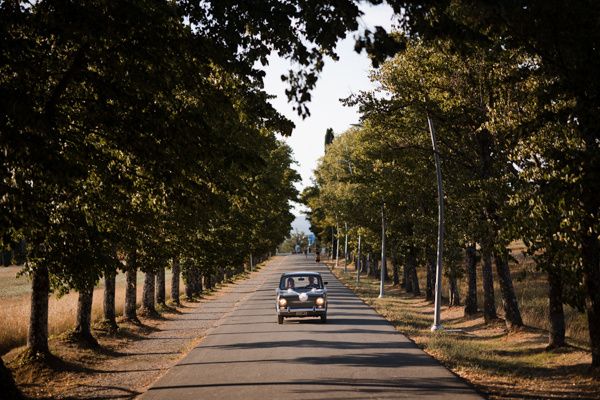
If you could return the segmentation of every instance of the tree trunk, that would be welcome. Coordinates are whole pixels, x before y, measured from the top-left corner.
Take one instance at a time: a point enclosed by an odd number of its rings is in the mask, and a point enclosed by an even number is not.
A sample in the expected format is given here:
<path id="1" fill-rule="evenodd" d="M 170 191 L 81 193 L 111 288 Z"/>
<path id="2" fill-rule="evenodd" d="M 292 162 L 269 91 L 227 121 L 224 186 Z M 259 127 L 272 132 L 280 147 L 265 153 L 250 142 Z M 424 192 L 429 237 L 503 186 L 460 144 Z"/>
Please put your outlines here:
<path id="1" fill-rule="evenodd" d="M 166 306 L 166 292 L 165 271 L 165 267 L 161 266 L 157 271 L 156 276 L 156 303 L 161 306 Z"/>
<path id="2" fill-rule="evenodd" d="M 203 284 L 203 277 L 200 271 L 199 270 L 196 274 L 197 283 L 198 289 L 198 296 L 201 296 L 203 292 L 204 289 Z"/>
<path id="3" fill-rule="evenodd" d="M 419 284 L 417 272 L 416 267 L 417 260 L 416 259 L 415 248 L 410 248 L 408 254 L 407 260 L 408 274 L 409 272 L 408 278 L 412 291 L 415 296 L 419 296 L 421 294 Z"/>
<path id="4" fill-rule="evenodd" d="M 214 279 L 215 283 L 218 284 L 222 284 L 224 281 L 224 271 L 222 267 L 217 267 L 215 272 Z"/>
<path id="5" fill-rule="evenodd" d="M 418 277 L 417 272 L 416 263 L 411 269 L 411 277 L 413 293 L 416 296 L 422 295 L 421 294 Z"/>
<path id="6" fill-rule="evenodd" d="M 427 254 L 427 258 L 426 265 L 427 269 L 426 278 L 426 300 L 433 302 L 434 298 L 435 278 L 436 262 L 435 254 L 428 250 Z"/>
<path id="7" fill-rule="evenodd" d="M 379 276 L 379 269 L 380 265 L 379 264 L 379 260 L 375 257 L 377 256 L 373 256 L 372 259 L 371 273 L 374 278 L 378 278 Z"/>
<path id="8" fill-rule="evenodd" d="M 493 283 L 492 260 L 491 251 L 487 246 L 482 248 L 483 263 L 482 270 L 484 301 L 484 319 L 486 323 L 490 322 L 497 319 L 494 289 Z"/>
<path id="9" fill-rule="evenodd" d="M 199 298 L 202 296 L 202 276 L 199 270 L 195 269 L 192 274 L 192 278 L 193 282 L 192 288 L 193 292 L 192 293 L 194 297 Z"/>
<path id="10" fill-rule="evenodd" d="M 475 243 L 470 243 L 466 249 L 467 263 L 468 285 L 467 297 L 466 297 L 465 301 L 464 316 L 469 317 L 474 315 L 478 312 L 477 295 L 477 268 L 476 250 Z"/>
<path id="11" fill-rule="evenodd" d="M 333 243 L 332 246 L 332 260 L 337 260 L 339 247 L 337 237 L 334 237 Z M 336 229 L 335 235 L 337 235 L 337 231 Z"/>
<path id="12" fill-rule="evenodd" d="M 588 319 L 588 323 L 590 338 L 590 344 L 592 355 L 592 368 L 600 368 L 600 245 L 596 237 L 597 233 L 594 234 L 586 234 L 582 241 L 582 251 L 583 279 L 586 291 L 586 299 L 585 306 Z M 585 232 L 594 232 L 591 227 L 589 230 L 585 230 Z"/>
<path id="13" fill-rule="evenodd" d="M 49 272 L 47 267 L 41 265 L 34 268 L 32 274 L 32 285 L 30 318 L 27 347 L 31 356 L 36 357 L 40 356 L 43 357 L 49 354 L 48 341 L 48 309 L 49 287 Z"/>
<path id="14" fill-rule="evenodd" d="M 413 283 L 411 273 L 411 258 L 407 255 L 405 262 L 403 270 L 404 283 L 405 289 L 407 293 L 413 293 Z"/>
<path id="15" fill-rule="evenodd" d="M 584 100 L 578 102 L 582 114 L 587 116 L 581 120 L 582 136 L 586 144 L 585 155 L 581 167 L 582 171 L 581 198 L 585 213 L 579 229 L 582 262 L 583 284 L 586 295 L 585 302 L 585 307 L 587 315 L 590 339 L 590 345 L 592 356 L 592 366 L 596 372 L 600 371 L 600 244 L 598 226 L 598 218 L 600 207 L 600 198 L 598 194 L 600 190 L 598 175 L 600 168 L 598 154 L 598 118 L 596 112 Z"/>
<path id="16" fill-rule="evenodd" d="M 116 273 L 116 270 L 111 267 L 105 269 L 104 276 L 105 283 L 104 287 L 104 291 L 103 308 L 104 319 L 103 323 L 110 332 L 114 332 L 119 328 L 116 322 L 115 299 Z"/>
<path id="17" fill-rule="evenodd" d="M 76 324 L 73 335 L 77 340 L 88 345 L 97 346 L 98 344 L 91 332 L 91 325 L 93 297 L 94 288 L 92 284 L 88 287 L 79 291 L 77 312 L 76 317 Z"/>
<path id="18" fill-rule="evenodd" d="M 129 321 L 134 322 L 139 322 L 136 312 L 137 308 L 137 259 L 136 250 L 132 250 L 127 254 L 126 267 L 127 265 L 126 276 L 126 290 L 125 295 L 124 318 Z"/>
<path id="19" fill-rule="evenodd" d="M 510 330 L 523 326 L 523 323 L 519 309 L 517 300 L 512 281 L 508 264 L 508 250 L 503 250 L 502 252 L 494 254 L 497 272 L 500 285 L 503 306 L 505 313 L 505 319 L 507 327 Z"/>
<path id="20" fill-rule="evenodd" d="M 563 306 L 563 289 L 560 274 L 558 271 L 551 269 L 555 266 L 551 266 L 548 272 L 549 296 L 549 320 L 550 324 L 548 349 L 552 349 L 565 346 L 565 322 Z"/>
<path id="21" fill-rule="evenodd" d="M 142 297 L 142 306 L 140 312 L 141 315 L 153 317 L 158 315 L 158 314 L 155 308 L 155 273 L 151 271 L 146 271 L 145 276 Z"/>
<path id="22" fill-rule="evenodd" d="M 194 293 L 193 286 L 194 285 L 193 278 L 193 273 L 190 265 L 188 261 L 186 264 L 186 268 L 184 270 L 184 274 L 185 280 L 184 278 L 185 291 L 186 301 L 193 301 L 193 291 Z"/>
<path id="23" fill-rule="evenodd" d="M 405 259 L 402 269 L 402 282 L 401 280 L 400 286 L 406 290 L 406 292 L 412 292 L 412 285 L 410 285 L 408 277 L 409 277 L 408 268 L 407 264 Z"/>
<path id="24" fill-rule="evenodd" d="M 205 273 L 204 276 L 204 280 L 205 286 L 207 290 L 212 290 L 213 288 L 213 284 L 210 273 Z"/>
<path id="25" fill-rule="evenodd" d="M 453 275 L 448 278 L 449 282 L 449 305 L 452 306 L 460 306 L 460 296 L 456 276 Z"/>
<path id="26" fill-rule="evenodd" d="M 392 261 L 393 281 L 393 285 L 397 287 L 400 283 L 399 272 L 399 264 L 397 255 L 396 251 L 392 251 Z"/>
<path id="27" fill-rule="evenodd" d="M 385 283 L 386 282 L 390 282 L 391 279 L 389 275 L 388 267 L 387 256 L 384 262 L 383 260 L 380 267 L 383 268 L 383 273 Z"/>
<path id="28" fill-rule="evenodd" d="M 172 272 L 171 295 L 171 300 L 174 306 L 181 306 L 180 297 L 180 263 L 178 258 L 174 258 L 172 264 Z"/>

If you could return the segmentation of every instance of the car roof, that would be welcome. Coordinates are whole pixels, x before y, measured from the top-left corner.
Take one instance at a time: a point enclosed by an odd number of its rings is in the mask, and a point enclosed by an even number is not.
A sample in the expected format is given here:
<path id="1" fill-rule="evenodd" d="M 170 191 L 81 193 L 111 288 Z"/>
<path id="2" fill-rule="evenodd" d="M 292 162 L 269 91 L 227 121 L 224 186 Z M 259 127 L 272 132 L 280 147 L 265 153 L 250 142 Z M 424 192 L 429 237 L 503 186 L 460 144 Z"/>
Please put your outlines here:
<path id="1" fill-rule="evenodd" d="M 282 277 L 295 276 L 320 276 L 320 274 L 319 272 L 309 271 L 296 271 L 294 272 L 287 272 L 282 274 Z"/>

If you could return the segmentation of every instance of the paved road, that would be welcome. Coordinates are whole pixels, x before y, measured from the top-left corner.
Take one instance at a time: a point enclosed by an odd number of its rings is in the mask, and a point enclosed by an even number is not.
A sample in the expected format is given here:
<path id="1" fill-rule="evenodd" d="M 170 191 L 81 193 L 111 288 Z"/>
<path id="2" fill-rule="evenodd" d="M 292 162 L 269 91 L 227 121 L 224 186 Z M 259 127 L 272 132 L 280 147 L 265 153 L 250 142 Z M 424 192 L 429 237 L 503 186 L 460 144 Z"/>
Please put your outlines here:
<path id="1" fill-rule="evenodd" d="M 207 335 L 205 339 L 142 396 L 143 400 L 166 399 L 245 399 L 316 399 L 415 398 L 481 399 L 473 390 L 417 347 L 347 289 L 322 266 L 306 260 L 302 254 L 277 258 L 252 279 L 240 284 L 238 289 L 245 294 L 235 303 L 214 301 L 211 306 L 216 310 L 231 309 Z M 307 269 L 320 271 L 328 282 L 329 300 L 328 321 L 325 325 L 316 319 L 286 319 L 283 325 L 278 325 L 274 307 L 275 290 L 282 272 Z"/>

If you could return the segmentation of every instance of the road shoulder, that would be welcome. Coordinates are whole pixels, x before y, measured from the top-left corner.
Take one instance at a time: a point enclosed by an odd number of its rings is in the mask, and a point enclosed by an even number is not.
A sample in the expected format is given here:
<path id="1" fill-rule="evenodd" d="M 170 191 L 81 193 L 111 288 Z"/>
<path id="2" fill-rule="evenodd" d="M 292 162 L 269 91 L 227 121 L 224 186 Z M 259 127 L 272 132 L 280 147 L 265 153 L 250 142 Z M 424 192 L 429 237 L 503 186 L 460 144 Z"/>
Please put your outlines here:
<path id="1" fill-rule="evenodd" d="M 183 302 L 182 307 L 167 310 L 158 318 L 140 318 L 141 324 L 133 324 L 120 321 L 120 331 L 115 337 L 101 330 L 93 331 L 101 347 L 96 348 L 84 348 L 68 340 L 65 335 L 50 339 L 51 352 L 56 356 L 44 366 L 19 363 L 20 349 L 16 349 L 3 357 L 12 371 L 18 385 L 26 396 L 31 398 L 74 399 L 101 398 L 134 398 L 143 392 L 203 340 L 207 333 L 235 306 L 243 292 L 240 288 L 256 279 L 259 273 L 255 272 L 240 280 L 219 286 L 215 291 L 196 302 Z M 268 268 L 274 257 L 262 267 Z"/>

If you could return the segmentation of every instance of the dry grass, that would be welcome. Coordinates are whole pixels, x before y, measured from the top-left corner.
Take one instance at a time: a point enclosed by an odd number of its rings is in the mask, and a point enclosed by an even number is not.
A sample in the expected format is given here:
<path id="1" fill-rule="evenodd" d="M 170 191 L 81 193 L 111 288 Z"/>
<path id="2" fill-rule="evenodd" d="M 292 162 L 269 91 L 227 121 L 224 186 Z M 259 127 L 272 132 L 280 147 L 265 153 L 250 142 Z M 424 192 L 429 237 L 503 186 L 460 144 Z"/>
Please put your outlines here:
<path id="1" fill-rule="evenodd" d="M 157 319 L 147 319 L 141 318 L 142 324 L 136 324 L 120 321 L 120 330 L 118 335 L 108 335 L 101 331 L 95 331 L 94 333 L 100 345 L 97 349 L 78 345 L 63 336 L 58 336 L 49 340 L 49 347 L 52 355 L 43 362 L 23 362 L 20 358 L 22 354 L 21 349 L 15 349 L 4 356 L 4 361 L 9 367 L 22 394 L 28 399 L 50 399 L 65 398 L 74 399 L 79 397 L 71 396 L 81 385 L 89 385 L 94 373 L 99 374 L 101 370 L 93 367 L 100 365 L 121 354 L 120 350 L 143 337 L 156 330 L 161 321 Z"/>
<path id="2" fill-rule="evenodd" d="M 0 355 L 4 354 L 12 349 L 26 344 L 30 310 L 30 281 L 26 276 L 16 277 L 19 267 L 0 268 L 0 300 L 4 304 L 0 309 L 0 323 L 3 327 L 0 331 Z M 54 336 L 64 333 L 74 326 L 77 307 L 78 293 L 72 292 L 60 298 L 52 295 L 49 302 L 49 335 Z M 125 296 L 125 275 L 122 273 L 117 276 L 116 293 L 116 307 L 117 315 L 122 315 Z M 100 320 L 102 315 L 103 287 L 101 282 L 94 292 L 94 298 L 92 314 L 94 322 Z M 141 300 L 144 274 L 138 273 L 137 295 L 138 305 Z M 170 298 L 171 275 L 170 271 L 166 271 L 166 286 L 167 298 Z"/>
<path id="3" fill-rule="evenodd" d="M 532 258 L 524 255 L 525 248 L 522 242 L 515 242 L 509 247 L 515 260 L 510 263 L 510 269 L 517 298 L 524 323 L 528 326 L 539 328 L 545 330 L 549 329 L 548 283 L 545 273 L 537 269 Z M 589 346 L 589 334 L 586 315 L 565 304 L 564 309 L 565 314 L 566 334 L 576 345 Z M 480 262 L 477 269 L 478 287 L 478 297 L 479 309 L 483 309 L 482 274 Z M 498 282 L 494 281 L 497 314 L 503 315 L 501 294 Z M 466 278 L 461 281 L 461 296 L 463 301 L 467 291 L 467 283 Z M 445 281 L 443 287 L 449 287 Z M 493 272 L 496 280 L 495 267 Z M 425 282 L 424 274 L 421 281 Z"/>
<path id="4" fill-rule="evenodd" d="M 442 320 L 445 330 L 434 334 L 429 331 L 433 320 L 433 305 L 422 297 L 413 297 L 390 285 L 386 286 L 386 298 L 378 299 L 379 281 L 362 276 L 360 285 L 356 287 L 354 274 L 345 274 L 340 267 L 333 272 L 350 288 L 395 326 L 397 330 L 409 336 L 415 343 L 455 372 L 472 383 L 483 393 L 493 399 L 520 398 L 600 398 L 600 382 L 597 372 L 590 372 L 591 355 L 588 350 L 580 346 L 573 346 L 559 351 L 549 352 L 545 350 L 547 343 L 547 332 L 537 328 L 525 328 L 515 333 L 507 333 L 502 321 L 487 326 L 482 318 L 464 319 L 462 307 L 442 307 Z M 522 297 L 528 302 L 535 303 L 533 295 L 539 293 L 532 290 L 532 296 Z M 524 311 L 524 315 L 527 320 L 531 311 Z M 543 302 L 538 302 L 537 307 L 542 307 Z"/>
<path id="5" fill-rule="evenodd" d="M 21 269 L 19 266 L 11 266 L 9 267 L 0 267 L 0 300 L 4 301 L 6 299 L 30 293 L 31 287 L 30 281 L 25 277 L 16 277 Z"/>
<path id="6" fill-rule="evenodd" d="M 165 328 L 177 330 L 183 337 L 172 338 L 175 342 L 188 340 L 170 356 L 163 353 L 165 344 L 154 340 L 145 340 L 150 333 L 165 329 L 164 325 L 168 321 L 177 321 L 181 314 L 192 312 L 197 307 L 191 303 L 199 304 L 216 299 L 227 292 L 227 288 L 236 281 L 248 277 L 249 273 L 245 272 L 228 278 L 226 282 L 216 284 L 213 289 L 204 291 L 202 301 L 189 303 L 182 299 L 182 309 L 167 309 L 159 318 L 140 316 L 140 324 L 126 321 L 121 318 L 117 319 L 119 330 L 116 334 L 107 332 L 97 325 L 93 327 L 93 332 L 99 343 L 100 347 L 90 348 L 73 341 L 66 335 L 55 335 L 48 340 L 51 356 L 42 362 L 22 359 L 25 348 L 15 348 L 3 357 L 5 363 L 11 371 L 19 388 L 28 399 L 81 398 L 132 398 L 139 394 L 136 390 L 145 388 L 169 367 L 183 354 L 188 352 L 202 340 L 203 334 L 196 337 L 187 335 L 200 327 L 192 327 L 187 333 L 181 332 L 181 328 L 172 326 Z M 106 374 L 116 374 L 119 381 L 119 387 L 106 386 Z M 100 310 L 102 297 L 97 289 L 95 310 Z M 122 304 L 123 296 L 122 286 L 117 300 Z M 130 351 L 122 351 L 139 345 L 139 341 L 146 342 Z M 255 270 L 260 270 L 266 263 L 255 266 Z M 64 326 L 70 330 L 71 324 L 67 321 Z M 106 396 L 100 390 L 112 392 Z M 106 368 L 107 362 L 111 363 L 111 369 Z M 57 308 L 53 301 L 51 309 Z M 72 295 L 76 303 L 76 294 Z M 140 282 L 144 279 L 141 273 Z M 169 274 L 166 282 L 170 282 Z M 58 301 L 66 301 L 65 297 Z M 72 306 L 67 305 L 65 311 Z M 0 400 L 4 398 L 0 392 Z"/>

